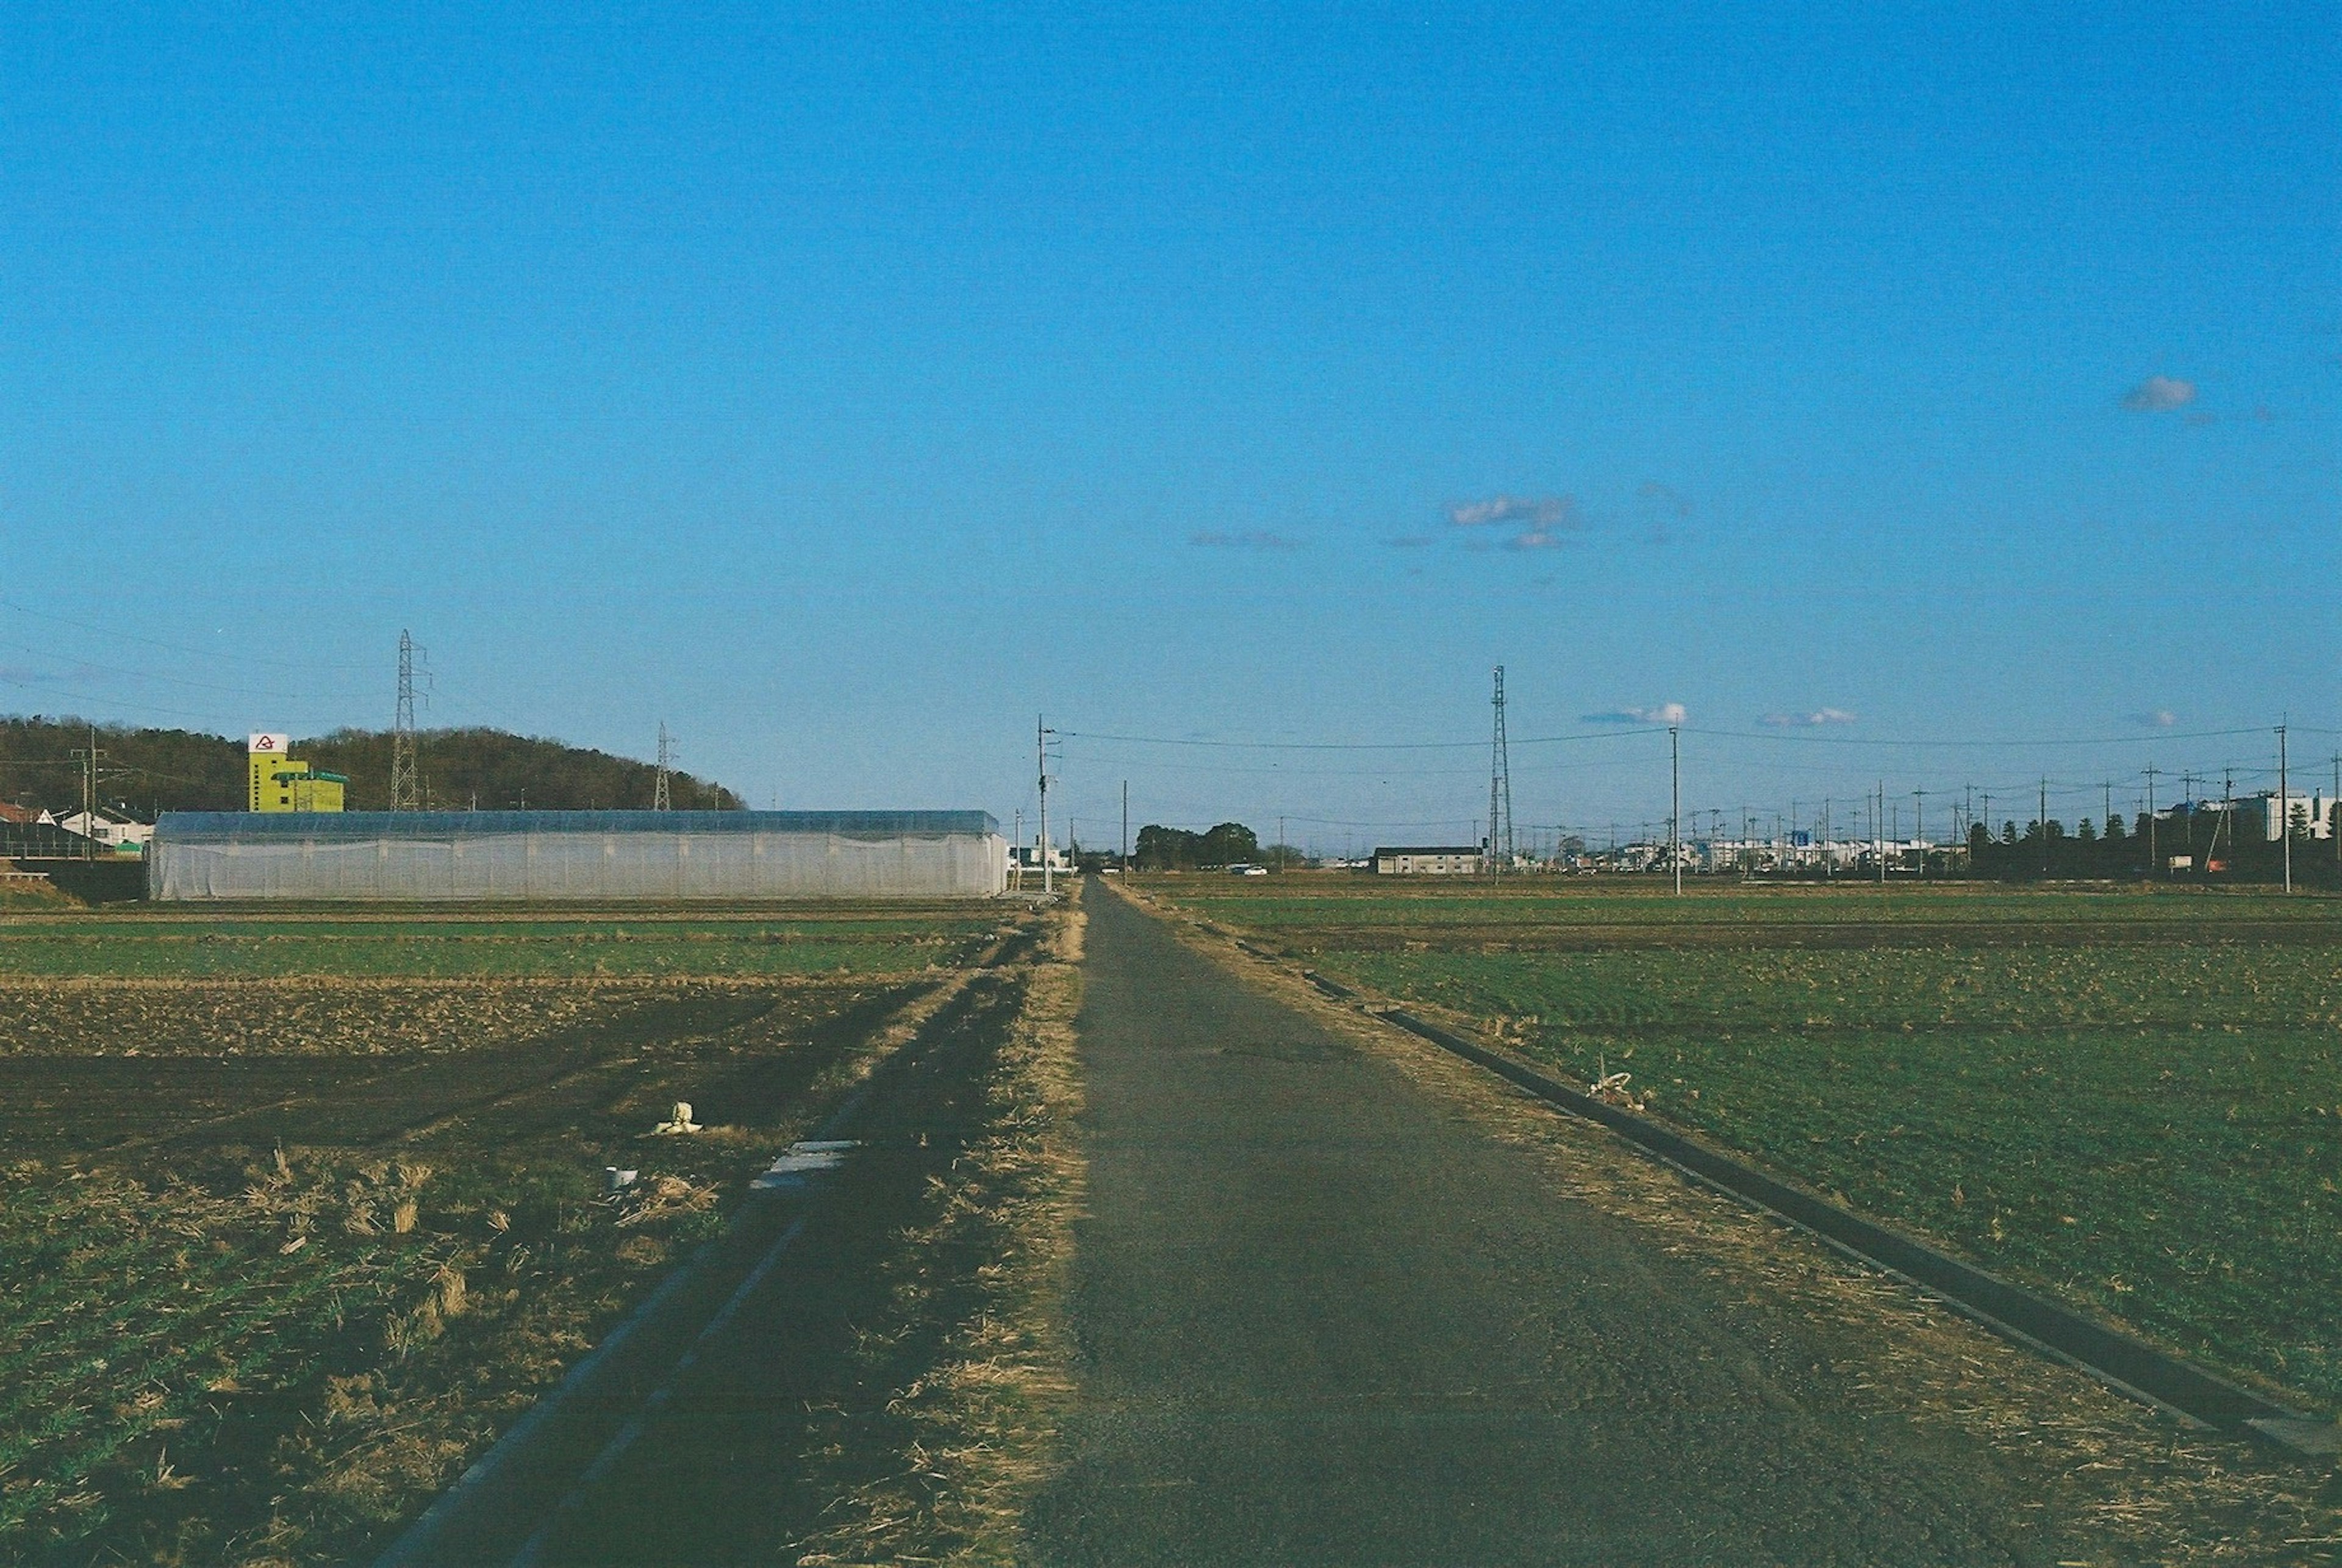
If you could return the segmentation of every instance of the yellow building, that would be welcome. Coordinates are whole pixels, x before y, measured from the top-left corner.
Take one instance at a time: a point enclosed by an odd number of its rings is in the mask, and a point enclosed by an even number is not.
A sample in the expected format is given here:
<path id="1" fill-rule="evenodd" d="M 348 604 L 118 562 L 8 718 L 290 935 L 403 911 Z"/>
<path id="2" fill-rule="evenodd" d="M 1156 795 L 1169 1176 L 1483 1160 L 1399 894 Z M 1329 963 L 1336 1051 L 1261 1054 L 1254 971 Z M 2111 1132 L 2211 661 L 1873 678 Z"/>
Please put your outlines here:
<path id="1" fill-rule="evenodd" d="M 305 762 L 289 755 L 289 735 L 258 733 L 248 737 L 249 809 L 255 812 L 344 812 L 346 778 L 317 770 Z"/>

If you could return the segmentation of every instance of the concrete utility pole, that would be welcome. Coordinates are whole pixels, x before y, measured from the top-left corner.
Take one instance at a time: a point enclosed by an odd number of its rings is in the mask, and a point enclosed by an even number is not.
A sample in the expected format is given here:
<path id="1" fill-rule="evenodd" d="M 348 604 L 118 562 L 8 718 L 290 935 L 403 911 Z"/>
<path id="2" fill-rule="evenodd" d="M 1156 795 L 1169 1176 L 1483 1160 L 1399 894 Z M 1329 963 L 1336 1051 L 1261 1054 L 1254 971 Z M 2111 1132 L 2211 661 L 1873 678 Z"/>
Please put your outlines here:
<path id="1" fill-rule="evenodd" d="M 94 861 L 96 840 L 96 825 L 95 818 L 99 765 L 105 754 L 96 746 L 95 726 L 91 725 L 88 734 L 88 747 L 74 749 L 72 755 L 83 764 L 84 834 L 85 838 L 85 859 Z"/>
<path id="2" fill-rule="evenodd" d="M 1122 785 L 1122 803 L 1121 834 L 1119 862 L 1121 873 L 1126 881 L 1129 867 L 1128 861 L 1129 832 L 1129 790 L 1128 780 L 1124 780 Z"/>
<path id="3" fill-rule="evenodd" d="M 2046 774 L 2040 779 L 2039 811 L 2039 829 L 2042 840 L 2043 856 L 2042 865 L 2044 878 L 2047 877 L 2050 872 L 2050 846 L 2048 820 L 2047 813 Z"/>
<path id="4" fill-rule="evenodd" d="M 1886 885 L 1887 878 L 1885 845 L 1886 794 L 1882 778 L 1877 784 L 1877 804 L 1874 815 L 1874 844 L 1877 864 L 1879 883 L 1882 887 Z"/>
<path id="5" fill-rule="evenodd" d="M 1674 880 L 1674 894 L 1679 897 L 1682 892 L 1682 858 L 1680 851 L 1680 773 L 1679 726 L 1671 725 L 1669 729 L 1671 754 L 1671 807 L 1669 822 L 1669 845 Z"/>
<path id="6" fill-rule="evenodd" d="M 1042 716 L 1036 715 L 1036 754 L 1038 774 L 1040 851 L 1044 875 L 1044 897 L 1053 896 L 1053 870 L 1050 861 L 1046 806 L 1048 778 L 1046 768 L 1046 744 L 1049 733 Z"/>
<path id="7" fill-rule="evenodd" d="M 2148 874 L 2151 879 L 2160 875 L 2157 849 L 2157 818 L 2155 805 L 2155 779 L 2158 770 L 2151 764 L 2145 768 L 2147 827 Z"/>
<path id="8" fill-rule="evenodd" d="M 1918 873 L 1924 878 L 1927 867 L 1927 856 L 1924 830 L 1924 799 L 1926 792 L 1922 789 L 1914 789 L 1915 801 L 1914 844 L 1918 855 Z"/>
<path id="9" fill-rule="evenodd" d="M 2287 724 L 2281 722 L 2276 730 L 2279 744 L 2279 774 L 2278 813 L 2282 854 L 2284 892 L 2289 894 L 2292 891 L 2291 824 L 2287 760 Z"/>

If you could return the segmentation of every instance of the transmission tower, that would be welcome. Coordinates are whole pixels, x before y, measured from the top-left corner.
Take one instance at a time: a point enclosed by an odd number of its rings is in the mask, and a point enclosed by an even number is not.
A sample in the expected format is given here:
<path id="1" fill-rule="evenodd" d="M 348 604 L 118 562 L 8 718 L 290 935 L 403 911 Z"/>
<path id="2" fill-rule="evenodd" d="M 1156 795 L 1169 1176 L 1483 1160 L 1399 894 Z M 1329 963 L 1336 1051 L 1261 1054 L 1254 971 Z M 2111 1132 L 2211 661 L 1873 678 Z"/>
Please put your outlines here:
<path id="1" fill-rule="evenodd" d="M 414 667 L 415 650 L 410 632 L 403 630 L 399 642 L 398 678 L 390 786 L 390 809 L 394 812 L 421 810 L 421 787 L 415 733 Z"/>
<path id="2" fill-rule="evenodd" d="M 673 754 L 672 739 L 663 720 L 658 730 L 656 772 L 653 809 L 661 812 L 671 810 L 670 774 Z"/>
<path id="3" fill-rule="evenodd" d="M 1488 849 L 1492 875 L 1500 876 L 1502 869 L 1510 864 L 1514 851 L 1514 828 L 1509 777 L 1503 665 L 1494 667 L 1492 763 Z"/>

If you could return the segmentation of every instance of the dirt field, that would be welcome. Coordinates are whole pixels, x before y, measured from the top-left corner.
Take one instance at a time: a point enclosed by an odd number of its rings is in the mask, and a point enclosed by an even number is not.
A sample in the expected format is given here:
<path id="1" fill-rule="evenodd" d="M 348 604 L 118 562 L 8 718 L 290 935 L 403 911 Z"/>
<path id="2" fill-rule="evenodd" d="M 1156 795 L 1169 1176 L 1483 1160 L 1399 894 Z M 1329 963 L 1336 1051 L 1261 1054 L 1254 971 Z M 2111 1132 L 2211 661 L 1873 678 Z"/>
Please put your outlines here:
<path id="1" fill-rule="evenodd" d="M 999 945 L 1003 918 L 963 910 L 796 917 L 448 922 L 51 916 L 0 921 L 0 1251 L 12 1263 L 0 1299 L 0 1557 L 17 1562 L 339 1562 L 363 1555 L 551 1383 L 679 1253 L 717 1228 L 750 1174 L 811 1125 L 868 1066 L 876 1039 Z M 654 1134 L 676 1101 L 689 1101 L 702 1133 Z M 614 1199 L 602 1174 L 612 1164 L 641 1174 Z"/>

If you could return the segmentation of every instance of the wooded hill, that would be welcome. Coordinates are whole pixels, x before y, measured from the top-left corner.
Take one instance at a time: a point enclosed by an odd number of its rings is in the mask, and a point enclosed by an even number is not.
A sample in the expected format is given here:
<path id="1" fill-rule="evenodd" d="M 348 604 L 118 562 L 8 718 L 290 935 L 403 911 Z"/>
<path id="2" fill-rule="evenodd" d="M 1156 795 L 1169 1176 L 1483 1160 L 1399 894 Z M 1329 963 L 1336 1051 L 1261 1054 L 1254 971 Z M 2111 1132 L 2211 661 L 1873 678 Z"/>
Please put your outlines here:
<path id="1" fill-rule="evenodd" d="M 425 807 L 439 809 L 648 809 L 654 803 L 656 769 L 649 764 L 554 741 L 486 729 L 449 729 L 417 733 Z M 95 744 L 102 753 L 100 803 L 125 806 L 143 818 L 158 810 L 242 811 L 246 804 L 246 754 L 244 741 L 193 732 L 99 724 Z M 72 754 L 91 744 L 91 727 L 81 721 L 36 717 L 0 717 L 0 798 L 40 809 L 76 810 L 82 802 L 82 764 Z M 393 739 L 390 733 L 345 729 L 293 742 L 292 755 L 349 779 L 346 804 L 350 810 L 387 810 Z M 686 774 L 672 773 L 669 794 L 675 809 L 742 809 L 738 794 Z"/>

